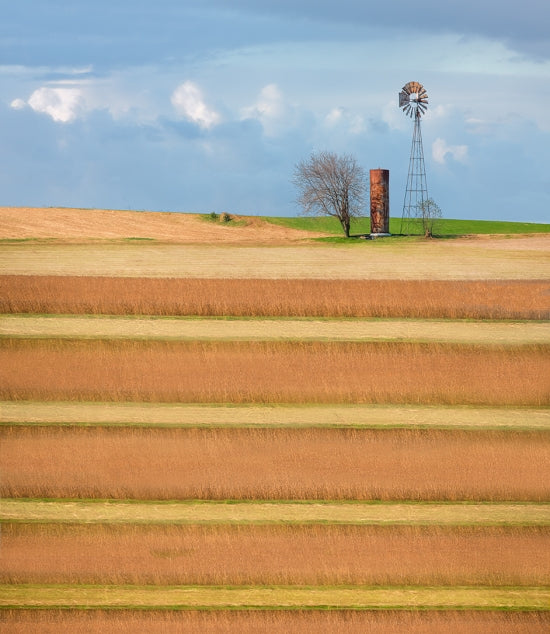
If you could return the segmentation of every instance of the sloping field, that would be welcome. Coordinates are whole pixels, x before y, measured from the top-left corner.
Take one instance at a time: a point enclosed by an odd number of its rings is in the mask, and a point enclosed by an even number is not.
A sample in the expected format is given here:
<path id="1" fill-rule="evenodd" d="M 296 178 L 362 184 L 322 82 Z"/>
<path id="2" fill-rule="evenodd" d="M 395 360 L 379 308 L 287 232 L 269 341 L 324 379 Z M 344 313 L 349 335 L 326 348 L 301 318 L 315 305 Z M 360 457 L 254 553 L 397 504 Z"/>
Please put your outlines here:
<path id="1" fill-rule="evenodd" d="M 550 319 L 550 281 L 496 281 L 340 280 L 166 279 L 40 276 L 0 276 L 0 310 L 4 313 L 51 313 L 145 315 L 176 315 L 265 317 L 330 317 L 337 318 L 366 317 L 472 319 Z"/>
<path id="2" fill-rule="evenodd" d="M 189 340 L 255 341 L 286 340 L 313 341 L 361 341 L 384 340 L 433 341 L 453 343 L 514 345 L 521 344 L 550 344 L 550 322 L 483 322 L 440 320 L 396 320 L 380 319 L 376 320 L 252 319 L 193 319 L 105 317 L 100 316 L 86 317 L 0 315 L 0 336 L 8 337 L 83 338 Z"/>
<path id="3" fill-rule="evenodd" d="M 0 628 L 24 632 L 154 631 L 417 632 L 536 632 L 548 629 L 550 610 L 549 526 L 550 402 L 550 236 L 478 237 L 428 241 L 415 238 L 314 244 L 311 233 L 245 217 L 222 223 L 188 215 L 84 210 L 0 210 L 0 401 L 2 561 L 0 583 Z"/>
<path id="4" fill-rule="evenodd" d="M 401 500 L 550 501 L 550 482 L 544 475 L 550 459 L 550 435 L 544 432 L 527 432 L 383 430 L 299 429 L 185 429 L 4 427 L 0 428 L 2 443 L 2 479 L 0 491 L 4 497 L 57 498 L 101 498 L 166 500 L 183 499 L 225 499 L 284 500 L 296 499 Z"/>
<path id="5" fill-rule="evenodd" d="M 260 246 L 153 244 L 144 243 L 112 244 L 28 244 L 18 242 L 3 244 L 0 253 L 0 274 L 5 275 L 65 275 L 166 278 L 325 279 L 400 279 L 423 280 L 534 279 L 550 279 L 550 248 L 529 248 L 530 243 L 518 245 L 517 249 L 496 245 L 491 250 L 472 241 L 454 247 L 446 242 L 422 241 L 378 243 L 374 241 L 340 245 Z"/>
<path id="6" fill-rule="evenodd" d="M 12 208 L 0 207 L 0 239 L 45 239 L 76 242 L 102 240 L 147 239 L 170 243 L 284 243 L 309 239 L 327 234 L 320 232 L 308 232 L 276 225 L 255 217 L 237 218 L 237 224 L 218 222 L 207 222 L 197 214 L 112 210 L 55 208 Z"/>

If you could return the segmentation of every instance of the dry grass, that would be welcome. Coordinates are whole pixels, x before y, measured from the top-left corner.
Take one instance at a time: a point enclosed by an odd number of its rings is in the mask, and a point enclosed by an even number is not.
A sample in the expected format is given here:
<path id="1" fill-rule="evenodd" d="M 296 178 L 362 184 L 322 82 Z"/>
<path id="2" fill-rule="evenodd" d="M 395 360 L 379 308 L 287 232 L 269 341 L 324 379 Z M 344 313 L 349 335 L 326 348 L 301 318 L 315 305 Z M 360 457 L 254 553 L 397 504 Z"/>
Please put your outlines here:
<path id="1" fill-rule="evenodd" d="M 0 336 L 19 337 L 39 337 L 184 340 L 260 341 L 279 340 L 322 341 L 365 341 L 380 340 L 435 341 L 452 343 L 517 345 L 522 344 L 550 344 L 550 322 L 477 322 L 461 320 L 369 319 L 276 319 L 248 318 L 244 319 L 143 317 L 63 316 L 58 315 L 36 316 L 16 314 L 0 316 Z"/>
<path id="2" fill-rule="evenodd" d="M 4 243 L 0 252 L 0 271 L 7 275 L 69 275 L 162 278 L 222 278 L 355 280 L 477 280 L 482 279 L 505 280 L 550 280 L 550 238 L 546 238 L 546 248 L 529 240 L 521 245 L 519 240 L 512 241 L 517 248 L 510 249 L 505 240 L 495 240 L 494 248 L 489 249 L 473 241 L 420 240 L 357 242 L 334 245 L 321 244 L 290 246 L 245 246 L 194 244 L 164 244 L 143 242 L 80 244 L 25 242 Z"/>
<path id="3" fill-rule="evenodd" d="M 0 276 L 0 313 L 52 313 L 142 315 L 256 316 L 356 317 L 511 319 L 550 319 L 550 282 L 527 280 L 522 281 L 352 280 L 178 279 L 35 276 Z"/>
<path id="4" fill-rule="evenodd" d="M 550 501 L 550 486 L 546 474 L 550 453 L 550 436 L 543 432 L 460 432 L 392 430 L 282 429 L 188 429 L 50 428 L 4 427 L 0 429 L 2 443 L 2 495 L 6 497 L 176 499 L 336 499 L 530 501 Z"/>
<path id="5" fill-rule="evenodd" d="M 153 502 L 82 500 L 74 501 L 31 500 L 14 498 L 0 500 L 0 520 L 13 522 L 78 523 L 215 524 L 272 524 L 277 523 L 294 524 L 320 523 L 366 525 L 472 525 L 531 525 L 550 526 L 550 504 L 514 503 L 452 504 L 423 503 L 309 502 L 234 502 L 230 503 L 206 501 L 168 502 L 158 503 Z"/>
<path id="6" fill-rule="evenodd" d="M 189 402 L 326 402 L 371 403 L 400 402 L 434 404 L 521 405 L 537 406 L 550 404 L 550 357 L 547 346 L 491 347 L 409 343 L 255 342 L 167 342 L 88 340 L 0 340 L 0 398 L 7 400 L 89 400 Z"/>
<path id="7" fill-rule="evenodd" d="M 499 612 L 437 611 L 433 612 L 411 611 L 246 611 L 183 611 L 175 612 L 111 611 L 35 610 L 27 611 L 9 610 L 0 613 L 0 623 L 12 634 L 57 634 L 61 632 L 70 632 L 74 634 L 133 634 L 140 631 L 156 634 L 171 632 L 183 632 L 197 634 L 212 634 L 221 632 L 245 634 L 256 634 L 260 632 L 283 632 L 287 634 L 394 634 L 399 631 L 411 634 L 503 634 L 547 634 L 550 624 L 550 612 Z"/>
<path id="8" fill-rule="evenodd" d="M 550 559 L 543 554 L 548 552 L 549 528 L 460 527 L 456 528 L 395 526 L 389 527 L 327 526 L 137 526 L 14 524 L 6 523 L 2 531 L 2 568 L 0 582 L 15 584 L 35 583 L 185 585 L 410 585 L 466 585 L 529 586 L 544 585 L 550 576 Z"/>
<path id="9" fill-rule="evenodd" d="M 168 427 L 295 427 L 380 428 L 485 429 L 550 430 L 550 408 L 479 407 L 464 406 L 358 405 L 349 404 L 314 405 L 310 404 L 292 405 L 257 405 L 121 402 L 70 402 L 0 401 L 0 424 L 29 425 L 105 425 Z"/>

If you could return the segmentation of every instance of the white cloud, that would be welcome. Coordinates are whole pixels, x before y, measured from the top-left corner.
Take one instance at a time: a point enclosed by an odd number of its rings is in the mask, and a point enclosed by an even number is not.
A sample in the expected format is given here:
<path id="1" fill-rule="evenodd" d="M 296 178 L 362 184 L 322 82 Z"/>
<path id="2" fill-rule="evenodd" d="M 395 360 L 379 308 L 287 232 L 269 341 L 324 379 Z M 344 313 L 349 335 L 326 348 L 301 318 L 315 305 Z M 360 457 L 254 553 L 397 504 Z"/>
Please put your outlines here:
<path id="1" fill-rule="evenodd" d="M 208 107 L 205 102 L 201 91 L 197 85 L 190 81 L 186 81 L 177 88 L 172 95 L 171 102 L 177 113 L 196 123 L 202 128 L 208 129 L 216 125 L 220 122 L 220 115 L 214 110 Z"/>
<path id="2" fill-rule="evenodd" d="M 10 105 L 13 109 L 18 110 L 25 108 L 27 104 L 23 99 L 17 98 L 12 101 Z"/>
<path id="3" fill-rule="evenodd" d="M 41 87 L 33 92 L 27 103 L 34 111 L 48 114 L 54 121 L 66 123 L 74 120 L 82 109 L 84 105 L 83 92 L 78 88 L 52 87 Z M 11 103 L 13 108 L 16 101 L 20 109 L 22 100 L 18 99 Z"/>
<path id="4" fill-rule="evenodd" d="M 437 138 L 432 145 L 432 155 L 435 161 L 441 164 L 445 164 L 447 155 L 449 155 L 455 160 L 461 162 L 466 162 L 468 151 L 468 145 L 459 145 L 451 146 L 447 144 L 445 140 L 441 138 Z"/>
<path id="5" fill-rule="evenodd" d="M 361 134 L 365 129 L 363 117 L 351 113 L 342 107 L 338 107 L 332 109 L 324 120 L 326 126 L 333 128 L 344 126 L 351 134 Z"/>
<path id="6" fill-rule="evenodd" d="M 276 84 L 267 84 L 261 91 L 255 104 L 241 110 L 242 119 L 257 119 L 261 122 L 265 132 L 268 135 L 275 135 L 280 129 L 280 123 L 289 113 L 282 94 Z"/>

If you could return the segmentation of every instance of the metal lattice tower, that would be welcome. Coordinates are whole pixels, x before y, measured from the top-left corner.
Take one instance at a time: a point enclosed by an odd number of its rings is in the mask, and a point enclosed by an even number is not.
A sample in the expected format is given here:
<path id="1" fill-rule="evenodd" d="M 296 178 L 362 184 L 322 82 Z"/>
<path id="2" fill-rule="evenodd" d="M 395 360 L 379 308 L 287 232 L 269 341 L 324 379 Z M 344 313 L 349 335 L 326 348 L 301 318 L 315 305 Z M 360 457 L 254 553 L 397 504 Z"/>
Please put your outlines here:
<path id="1" fill-rule="evenodd" d="M 417 82 L 410 82 L 403 87 L 399 97 L 399 106 L 403 109 L 404 113 L 414 119 L 414 128 L 410 156 L 406 190 L 404 199 L 400 232 L 408 235 L 412 219 L 417 218 L 420 214 L 420 207 L 428 198 L 427 185 L 421 129 L 421 116 L 426 112 L 428 101 L 428 95 L 422 85 Z"/>

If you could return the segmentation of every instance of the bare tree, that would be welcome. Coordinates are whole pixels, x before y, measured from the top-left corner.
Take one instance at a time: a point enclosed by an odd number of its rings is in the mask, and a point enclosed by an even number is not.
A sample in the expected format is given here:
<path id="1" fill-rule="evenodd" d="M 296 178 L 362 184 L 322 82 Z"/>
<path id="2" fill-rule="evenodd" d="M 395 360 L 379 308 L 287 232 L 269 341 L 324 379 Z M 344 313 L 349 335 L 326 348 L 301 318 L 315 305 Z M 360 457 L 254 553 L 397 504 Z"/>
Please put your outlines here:
<path id="1" fill-rule="evenodd" d="M 350 237 L 350 225 L 352 219 L 362 216 L 364 212 L 366 184 L 364 171 L 357 163 L 354 157 L 347 155 L 340 156 L 329 152 L 322 152 L 317 154 L 313 153 L 307 161 L 300 162 L 295 169 L 293 181 L 300 191 L 298 202 L 302 207 L 304 215 L 327 216 L 332 216 L 337 218 L 341 224 L 346 237 Z"/>
<path id="2" fill-rule="evenodd" d="M 432 198 L 428 198 L 418 205 L 416 212 L 416 216 L 420 221 L 425 238 L 429 238 L 433 237 L 435 229 L 437 228 L 438 221 L 442 218 L 442 211 Z"/>

